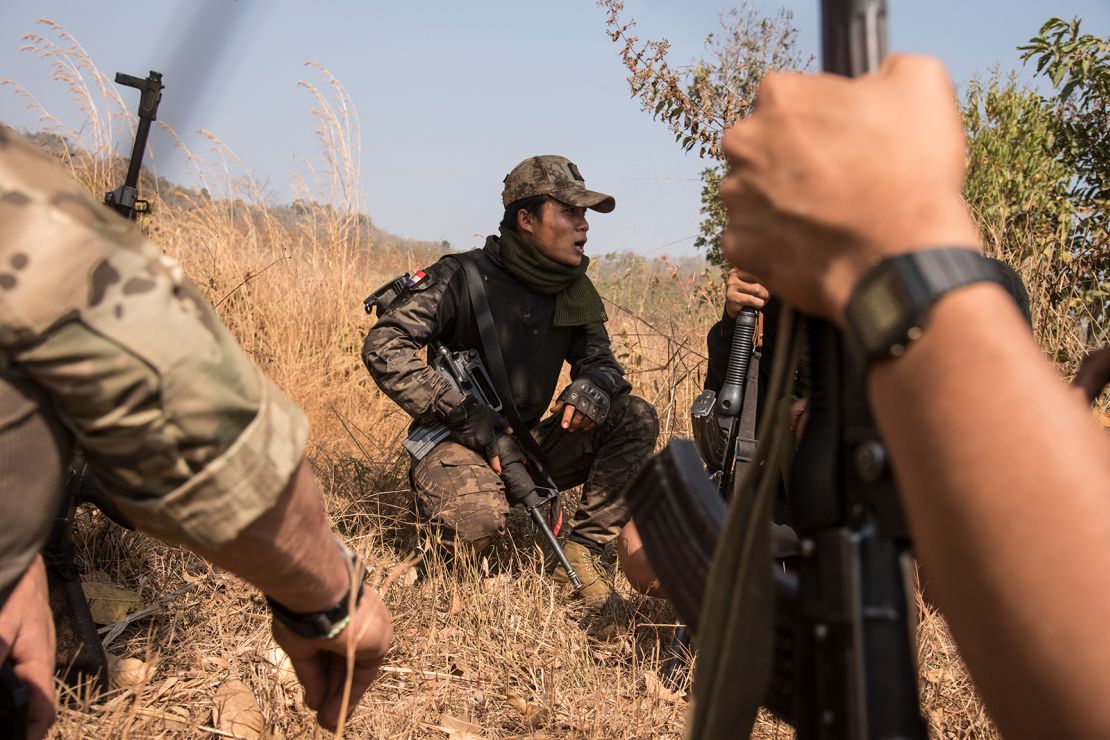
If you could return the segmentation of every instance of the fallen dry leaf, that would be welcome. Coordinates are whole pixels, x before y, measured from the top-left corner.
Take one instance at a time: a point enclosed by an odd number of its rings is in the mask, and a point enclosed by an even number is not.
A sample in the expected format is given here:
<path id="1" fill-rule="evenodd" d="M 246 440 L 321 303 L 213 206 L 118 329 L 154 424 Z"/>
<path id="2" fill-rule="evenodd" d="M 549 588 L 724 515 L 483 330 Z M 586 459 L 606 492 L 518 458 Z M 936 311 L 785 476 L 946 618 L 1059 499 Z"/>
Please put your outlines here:
<path id="1" fill-rule="evenodd" d="M 548 714 L 547 710 L 539 704 L 527 700 L 517 695 L 510 695 L 507 700 L 508 704 L 518 711 L 521 715 L 526 725 L 532 730 L 536 730 L 546 722 Z"/>
<path id="2" fill-rule="evenodd" d="M 476 724 L 468 720 L 457 718 L 445 713 L 440 718 L 439 724 L 438 728 L 447 734 L 448 740 L 486 740 L 481 734 L 481 728 Z"/>
<path id="3" fill-rule="evenodd" d="M 926 671 L 925 676 L 927 681 L 934 684 L 939 684 L 952 681 L 954 676 L 950 669 L 944 668 L 935 668 Z"/>
<path id="4" fill-rule="evenodd" d="M 413 566 L 409 566 L 403 573 L 398 580 L 399 585 L 403 587 L 410 587 L 418 583 L 420 579 L 420 574 L 417 568 Z"/>
<path id="5" fill-rule="evenodd" d="M 137 658 L 121 658 L 111 653 L 106 653 L 109 675 L 109 681 L 114 688 L 130 688 L 138 685 L 148 680 L 153 675 L 154 665 L 143 661 Z"/>
<path id="6" fill-rule="evenodd" d="M 100 582 L 83 582 L 82 587 L 85 597 L 89 604 L 90 612 L 95 623 L 99 625 L 112 625 L 121 621 L 131 612 L 135 611 L 143 606 L 142 600 L 136 592 L 109 584 Z"/>
<path id="7" fill-rule="evenodd" d="M 647 691 L 650 695 L 662 700 L 673 703 L 685 701 L 685 697 L 681 692 L 677 692 L 669 689 L 657 675 L 652 671 L 645 671 L 643 675 Z"/>
<path id="8" fill-rule="evenodd" d="M 275 668 L 277 679 L 284 687 L 296 682 L 296 675 L 289 656 L 279 647 L 275 647 L 267 651 L 263 652 L 262 657 Z"/>
<path id="9" fill-rule="evenodd" d="M 212 714 L 214 726 L 221 731 L 230 733 L 237 737 L 255 740 L 261 737 L 263 722 L 262 713 L 250 688 L 239 679 L 230 679 L 219 686 L 214 697 Z"/>
<path id="10" fill-rule="evenodd" d="M 414 577 L 412 572 L 416 571 L 416 566 L 423 561 L 424 552 L 422 548 L 413 551 L 401 562 L 391 567 L 384 580 L 378 590 L 382 593 L 386 593 L 393 584 L 401 580 L 403 586 L 412 585 L 403 581 Z M 415 579 L 419 580 L 419 572 L 415 572 Z"/>
<path id="11" fill-rule="evenodd" d="M 448 671 L 450 674 L 464 678 L 471 677 L 475 672 L 465 658 L 456 656 L 451 658 Z"/>

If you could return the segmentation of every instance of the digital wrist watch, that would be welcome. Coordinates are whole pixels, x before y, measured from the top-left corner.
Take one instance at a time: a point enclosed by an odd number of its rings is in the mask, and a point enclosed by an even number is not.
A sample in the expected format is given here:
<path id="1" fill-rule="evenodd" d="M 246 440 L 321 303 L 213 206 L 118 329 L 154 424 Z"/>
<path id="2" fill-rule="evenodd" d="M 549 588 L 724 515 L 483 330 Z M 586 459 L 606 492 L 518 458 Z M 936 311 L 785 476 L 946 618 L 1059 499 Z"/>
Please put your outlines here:
<path id="1" fill-rule="evenodd" d="M 996 267 L 976 250 L 960 247 L 916 251 L 884 258 L 868 270 L 854 288 L 845 308 L 845 324 L 843 333 L 847 345 L 864 367 L 876 361 L 902 356 L 910 343 L 922 335 L 929 310 L 938 299 L 952 290 L 978 282 L 994 282 L 1002 284 L 1002 278 Z"/>

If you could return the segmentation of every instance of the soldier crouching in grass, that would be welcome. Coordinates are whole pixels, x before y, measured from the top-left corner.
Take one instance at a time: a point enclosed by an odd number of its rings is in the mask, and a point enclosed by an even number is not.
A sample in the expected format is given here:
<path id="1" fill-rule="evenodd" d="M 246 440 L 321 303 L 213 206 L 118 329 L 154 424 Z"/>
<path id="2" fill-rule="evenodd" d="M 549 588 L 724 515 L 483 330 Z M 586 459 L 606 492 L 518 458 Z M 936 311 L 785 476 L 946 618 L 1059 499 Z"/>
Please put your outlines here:
<path id="1" fill-rule="evenodd" d="M 517 440 L 530 433 L 542 454 L 547 471 L 560 490 L 585 484 L 563 549 L 582 582 L 579 594 L 590 607 L 606 603 L 614 591 L 598 560 L 603 548 L 617 537 L 629 514 L 620 492 L 653 451 L 659 428 L 654 407 L 629 392 L 631 388 L 611 350 L 602 300 L 586 273 L 587 208 L 606 214 L 615 208 L 614 197 L 588 190 L 577 167 L 564 157 L 548 155 L 526 158 L 505 177 L 502 199 L 505 209 L 499 236 L 490 236 L 481 250 L 445 257 L 409 281 L 410 292 L 387 307 L 366 338 L 362 358 L 381 389 L 417 421 L 440 419 L 450 430 L 450 437 L 413 463 L 412 480 L 419 516 L 437 530 L 447 547 L 482 551 L 505 533 L 510 500 L 519 501 L 535 485 L 518 456 L 504 446 L 507 433 Z M 474 349 L 490 367 L 479 326 L 487 325 L 486 345 L 499 348 L 508 387 L 502 394 L 503 412 L 527 427 L 512 429 L 504 417 L 459 391 L 418 356 L 420 349 L 435 342 L 453 351 Z M 474 305 L 465 272 L 476 268 L 488 299 L 488 307 Z M 550 406 L 551 416 L 540 420 L 552 399 L 564 362 L 569 364 L 571 381 Z M 558 565 L 552 577 L 568 583 L 567 571 Z M 461 259 L 472 260 L 473 267 L 462 268 Z"/>

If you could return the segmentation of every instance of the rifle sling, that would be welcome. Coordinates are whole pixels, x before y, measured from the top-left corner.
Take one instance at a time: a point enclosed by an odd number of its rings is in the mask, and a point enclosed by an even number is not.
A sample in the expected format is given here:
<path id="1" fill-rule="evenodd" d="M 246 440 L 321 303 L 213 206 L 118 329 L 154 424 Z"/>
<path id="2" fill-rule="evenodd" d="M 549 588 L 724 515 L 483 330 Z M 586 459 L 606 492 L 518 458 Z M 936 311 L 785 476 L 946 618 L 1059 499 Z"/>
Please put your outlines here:
<path id="1" fill-rule="evenodd" d="M 529 427 L 522 421 L 514 401 L 484 285 L 484 279 L 475 263 L 475 251 L 451 256 L 462 265 L 474 317 L 482 344 L 482 349 L 493 382 L 501 398 L 502 412 L 514 431 L 513 437 L 533 460 L 538 473 L 545 483 L 558 490 L 546 471 L 547 465 L 546 457 L 533 437 Z"/>

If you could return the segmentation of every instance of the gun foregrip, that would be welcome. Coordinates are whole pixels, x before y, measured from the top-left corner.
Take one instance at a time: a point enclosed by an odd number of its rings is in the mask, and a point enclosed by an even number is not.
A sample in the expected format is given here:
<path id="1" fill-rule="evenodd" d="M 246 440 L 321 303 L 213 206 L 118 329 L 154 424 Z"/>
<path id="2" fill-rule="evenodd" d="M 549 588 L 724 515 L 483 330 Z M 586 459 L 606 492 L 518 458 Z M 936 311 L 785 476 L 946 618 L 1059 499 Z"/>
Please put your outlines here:
<path id="1" fill-rule="evenodd" d="M 738 416 L 742 410 L 744 385 L 748 374 L 753 347 L 753 342 L 758 316 L 756 309 L 748 307 L 741 310 L 736 320 L 730 352 L 728 366 L 724 383 L 718 395 L 717 406 L 718 414 L 723 417 Z"/>

